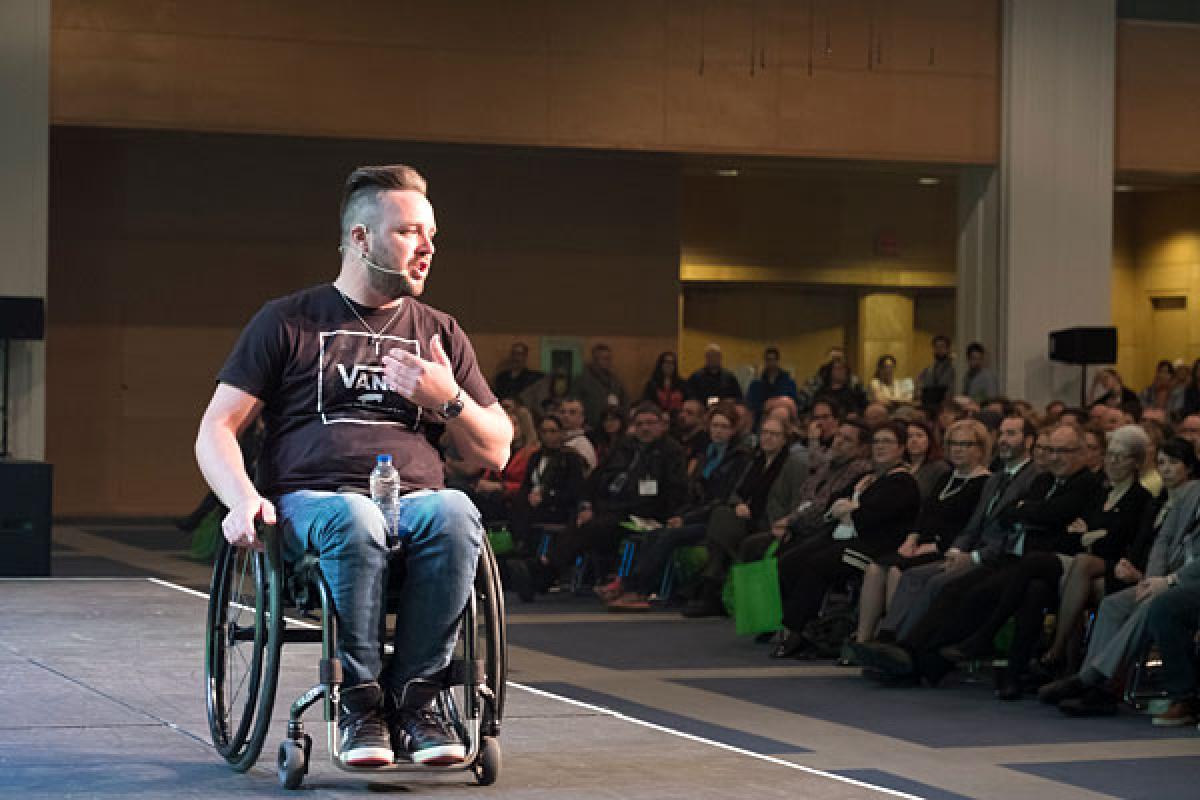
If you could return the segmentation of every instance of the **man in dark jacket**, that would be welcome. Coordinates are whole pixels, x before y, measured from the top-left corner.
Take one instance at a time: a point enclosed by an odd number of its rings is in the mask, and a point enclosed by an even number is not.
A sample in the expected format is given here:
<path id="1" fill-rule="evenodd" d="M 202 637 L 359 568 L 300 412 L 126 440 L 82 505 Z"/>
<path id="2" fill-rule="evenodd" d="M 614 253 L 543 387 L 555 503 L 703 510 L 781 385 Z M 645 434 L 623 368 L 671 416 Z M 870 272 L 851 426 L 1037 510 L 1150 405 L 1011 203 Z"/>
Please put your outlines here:
<path id="1" fill-rule="evenodd" d="M 707 404 L 711 398 L 741 401 L 743 397 L 742 389 L 735 375 L 722 367 L 722 353 L 719 345 L 712 343 L 707 346 L 705 353 L 705 366 L 693 373 L 688 379 L 686 387 L 688 397 Z"/>
<path id="2" fill-rule="evenodd" d="M 561 418 L 549 414 L 540 423 L 538 432 L 542 447 L 530 458 L 529 466 L 521 487 L 514 498 L 510 521 L 517 551 L 526 554 L 531 554 L 536 547 L 537 525 L 564 524 L 570 521 L 582 498 L 586 465 L 579 453 L 563 446 L 565 429 Z"/>
<path id="3" fill-rule="evenodd" d="M 763 357 L 763 368 L 760 376 L 750 383 L 746 392 L 746 404 L 753 413 L 756 427 L 761 424 L 765 403 L 771 398 L 785 396 L 798 403 L 798 392 L 796 384 L 791 375 L 780 367 L 781 356 L 777 347 L 772 346 L 765 349 Z"/>
<path id="4" fill-rule="evenodd" d="M 552 549 L 548 561 L 550 577 L 563 574 L 572 567 L 578 555 L 589 552 L 596 558 L 598 574 L 612 560 L 625 531 L 620 524 L 634 515 L 664 523 L 685 505 L 687 498 L 686 471 L 681 447 L 664 436 L 660 410 L 654 404 L 644 403 L 637 407 L 633 417 L 632 434 L 621 441 L 591 475 L 584 491 L 584 499 L 572 526 L 565 530 Z"/>

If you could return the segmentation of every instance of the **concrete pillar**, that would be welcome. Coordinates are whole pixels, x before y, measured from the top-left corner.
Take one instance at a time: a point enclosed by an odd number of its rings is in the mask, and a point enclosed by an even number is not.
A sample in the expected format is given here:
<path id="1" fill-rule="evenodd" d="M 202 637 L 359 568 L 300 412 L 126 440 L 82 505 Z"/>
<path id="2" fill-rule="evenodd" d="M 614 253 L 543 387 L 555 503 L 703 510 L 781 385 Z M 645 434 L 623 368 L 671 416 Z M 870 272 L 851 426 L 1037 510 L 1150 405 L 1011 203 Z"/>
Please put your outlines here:
<path id="1" fill-rule="evenodd" d="M 990 364 L 996 369 L 1003 387 L 1006 344 L 1001 335 L 1000 323 L 1007 313 L 1005 295 L 998 270 L 999 180 L 996 169 L 989 167 L 967 167 L 962 170 L 959 180 L 959 208 L 957 256 L 956 327 L 954 341 L 958 365 L 965 365 L 965 349 L 972 342 L 979 342 L 988 350 Z M 962 375 L 965 367 L 960 366 L 957 374 Z"/>
<path id="2" fill-rule="evenodd" d="M 0 184 L 6 188 L 0 194 L 0 240 L 5 250 L 0 263 L 0 296 L 47 297 L 47 221 L 50 3 L 39 0 L 0 0 L 0 109 Z M 9 449 L 17 458 L 44 459 L 46 436 L 45 363 L 44 342 L 13 342 L 10 350 Z"/>
<path id="3" fill-rule="evenodd" d="M 1116 23 L 1116 0 L 1006 0 L 1003 7 L 1002 146 L 999 174 L 998 293 L 999 362 L 1008 394 L 1042 404 L 1054 398 L 1069 400 L 1079 397 L 1079 368 L 1051 364 L 1046 357 L 1048 331 L 1078 325 L 1111 325 L 1111 291 Z"/>

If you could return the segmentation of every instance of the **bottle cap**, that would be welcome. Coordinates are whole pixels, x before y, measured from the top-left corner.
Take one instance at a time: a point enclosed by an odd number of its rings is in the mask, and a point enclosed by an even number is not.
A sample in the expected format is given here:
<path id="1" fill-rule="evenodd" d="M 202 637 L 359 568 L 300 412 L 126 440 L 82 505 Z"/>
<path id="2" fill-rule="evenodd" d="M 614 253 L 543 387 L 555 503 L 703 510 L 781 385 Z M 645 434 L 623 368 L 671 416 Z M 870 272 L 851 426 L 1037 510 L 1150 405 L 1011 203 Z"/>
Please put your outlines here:
<path id="1" fill-rule="evenodd" d="M 377 457 L 377 464 L 392 464 L 392 455 L 388 454 L 378 454 Z"/>

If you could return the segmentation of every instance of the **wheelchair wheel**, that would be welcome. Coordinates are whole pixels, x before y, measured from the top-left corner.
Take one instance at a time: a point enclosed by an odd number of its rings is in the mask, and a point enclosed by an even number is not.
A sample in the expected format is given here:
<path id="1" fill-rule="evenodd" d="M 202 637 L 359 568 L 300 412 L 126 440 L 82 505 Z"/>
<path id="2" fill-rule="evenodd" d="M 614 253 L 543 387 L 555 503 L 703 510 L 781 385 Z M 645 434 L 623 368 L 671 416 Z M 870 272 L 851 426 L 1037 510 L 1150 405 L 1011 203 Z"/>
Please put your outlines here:
<path id="1" fill-rule="evenodd" d="M 484 737 L 481 742 L 480 751 L 473 766 L 473 771 L 479 784 L 483 786 L 489 786 L 495 783 L 499 775 L 502 761 L 501 752 L 498 740 L 492 737 Z"/>
<path id="2" fill-rule="evenodd" d="M 498 734 L 505 701 L 507 673 L 507 653 L 504 596 L 498 565 L 490 545 L 485 540 L 476 577 L 476 592 L 481 604 L 486 648 L 487 682 L 494 695 L 494 703 L 486 704 L 483 729 L 485 737 Z"/>
<path id="3" fill-rule="evenodd" d="M 311 738 L 306 734 L 303 741 L 286 739 L 280 744 L 277 755 L 277 773 L 280 784 L 284 789 L 293 790 L 300 788 L 308 771 L 308 760 L 311 749 Z"/>
<path id="4" fill-rule="evenodd" d="M 205 660 L 206 701 L 210 731 L 215 748 L 236 772 L 245 772 L 256 762 L 266 737 L 274 704 L 283 627 L 281 594 L 282 572 L 277 539 L 272 529 L 263 528 L 264 553 L 233 547 L 223 541 L 216 560 L 208 605 Z"/>

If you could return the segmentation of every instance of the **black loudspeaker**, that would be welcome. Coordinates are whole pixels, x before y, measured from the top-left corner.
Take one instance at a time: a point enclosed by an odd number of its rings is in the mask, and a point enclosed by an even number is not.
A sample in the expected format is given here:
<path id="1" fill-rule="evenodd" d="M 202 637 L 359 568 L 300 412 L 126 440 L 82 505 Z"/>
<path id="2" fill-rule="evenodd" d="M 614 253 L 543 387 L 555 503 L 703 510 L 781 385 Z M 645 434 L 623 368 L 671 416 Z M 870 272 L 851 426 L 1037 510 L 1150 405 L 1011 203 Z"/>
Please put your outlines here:
<path id="1" fill-rule="evenodd" d="M 17 340 L 44 340 L 45 317 L 44 310 L 44 299 L 36 297 L 0 297 L 0 339 Z"/>
<path id="2" fill-rule="evenodd" d="M 1078 365 L 1101 364 L 1114 364 L 1117 359 L 1117 331 L 1115 327 L 1076 327 L 1049 333 L 1048 357 L 1055 361 Z"/>
<path id="3" fill-rule="evenodd" d="M 0 459 L 0 555 L 0 576 L 49 576 L 51 572 L 51 545 L 52 465 L 40 462 Z"/>

